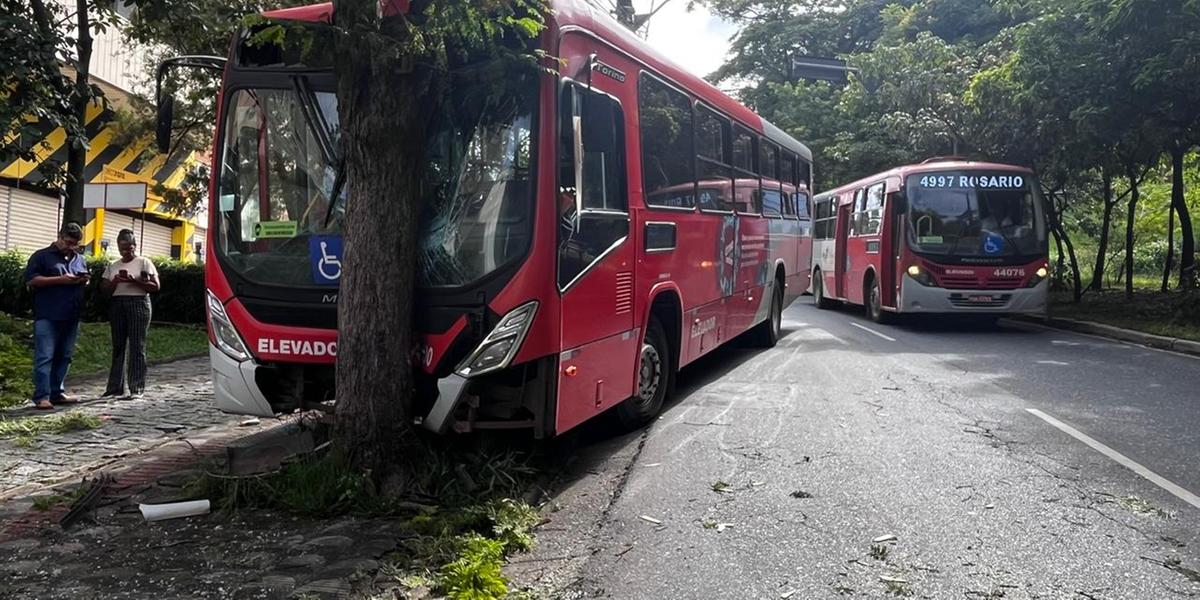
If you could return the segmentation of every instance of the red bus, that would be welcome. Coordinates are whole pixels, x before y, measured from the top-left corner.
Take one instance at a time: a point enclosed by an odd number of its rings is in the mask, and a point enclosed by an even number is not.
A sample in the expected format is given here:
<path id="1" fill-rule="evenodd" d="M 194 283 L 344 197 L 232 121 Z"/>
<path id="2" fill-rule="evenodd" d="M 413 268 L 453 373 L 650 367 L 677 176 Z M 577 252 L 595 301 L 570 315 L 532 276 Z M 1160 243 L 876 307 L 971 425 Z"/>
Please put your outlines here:
<path id="1" fill-rule="evenodd" d="M 811 154 L 806 147 L 704 81 L 669 63 L 621 25 L 581 0 L 558 0 L 539 44 L 564 62 L 558 75 L 533 74 L 517 97 L 477 99 L 492 114 L 486 121 L 455 122 L 452 114 L 436 124 L 438 146 L 430 149 L 429 199 L 421 222 L 417 282 L 417 409 L 422 425 L 436 431 L 528 427 L 537 437 L 556 435 L 612 408 L 628 427 L 651 420 L 670 392 L 676 370 L 744 332 L 771 346 L 780 335 L 781 311 L 809 286 Z M 323 135 L 336 142 L 338 119 L 331 66 L 318 52 L 251 44 L 245 31 L 236 38 L 224 71 L 212 168 L 207 287 L 215 402 L 224 411 L 269 416 L 333 398 L 337 307 L 345 194 L 334 165 L 321 153 Z M 328 22 L 332 6 L 317 5 L 266 13 L 269 18 Z"/>
<path id="2" fill-rule="evenodd" d="M 895 168 L 820 194 L 814 198 L 813 293 L 817 307 L 828 308 L 840 301 L 864 306 L 869 318 L 884 322 L 897 313 L 960 313 L 993 316 L 1008 314 L 1043 314 L 1047 304 L 1048 247 L 1043 202 L 1033 171 L 1015 166 L 935 157 L 919 164 Z"/>

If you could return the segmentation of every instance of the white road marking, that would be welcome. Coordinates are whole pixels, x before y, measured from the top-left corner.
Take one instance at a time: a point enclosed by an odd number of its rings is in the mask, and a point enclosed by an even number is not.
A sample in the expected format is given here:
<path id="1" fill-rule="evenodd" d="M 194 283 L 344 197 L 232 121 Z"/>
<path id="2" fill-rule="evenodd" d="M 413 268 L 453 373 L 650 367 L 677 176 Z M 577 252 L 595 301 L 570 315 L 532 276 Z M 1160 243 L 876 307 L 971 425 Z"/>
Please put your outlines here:
<path id="1" fill-rule="evenodd" d="M 1060 361 L 1052 360 L 1040 360 L 1035 362 L 1039 364 L 1058 366 L 1069 366 L 1070 363 Z"/>
<path id="2" fill-rule="evenodd" d="M 850 325 L 858 328 L 888 341 L 894 342 L 897 341 L 896 339 L 891 337 L 859 324 L 851 322 Z"/>
<path id="3" fill-rule="evenodd" d="M 1200 497 L 1161 476 L 1104 444 L 1094 439 L 1068 424 L 1034 408 L 1026 408 L 1026 411 L 1073 437 L 1172 494 L 1196 508 L 1200 509 Z"/>

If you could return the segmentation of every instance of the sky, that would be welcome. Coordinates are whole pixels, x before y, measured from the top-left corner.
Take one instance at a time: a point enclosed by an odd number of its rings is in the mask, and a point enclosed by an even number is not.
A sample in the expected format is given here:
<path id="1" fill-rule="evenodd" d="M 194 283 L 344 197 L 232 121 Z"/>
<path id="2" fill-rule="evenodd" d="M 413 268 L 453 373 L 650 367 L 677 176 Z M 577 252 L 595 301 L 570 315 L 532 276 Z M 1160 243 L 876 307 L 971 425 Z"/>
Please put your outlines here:
<path id="1" fill-rule="evenodd" d="M 691 12 L 687 11 L 688 0 L 667 0 L 667 4 L 650 20 L 647 41 L 654 47 L 673 61 L 697 75 L 703 77 L 715 70 L 723 63 L 729 48 L 729 39 L 737 31 L 734 26 L 715 17 L 703 6 L 697 5 Z M 634 0 L 634 5 L 639 13 L 648 11 L 652 5 L 659 5 L 664 0 Z"/>

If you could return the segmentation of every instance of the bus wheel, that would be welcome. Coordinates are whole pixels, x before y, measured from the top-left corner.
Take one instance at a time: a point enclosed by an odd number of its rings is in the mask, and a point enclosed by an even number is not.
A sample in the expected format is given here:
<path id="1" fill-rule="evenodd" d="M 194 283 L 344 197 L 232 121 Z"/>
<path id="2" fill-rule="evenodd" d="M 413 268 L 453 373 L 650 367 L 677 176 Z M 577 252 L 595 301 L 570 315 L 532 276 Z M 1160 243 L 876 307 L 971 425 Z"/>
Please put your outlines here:
<path id="1" fill-rule="evenodd" d="M 751 334 L 754 345 L 765 348 L 770 348 L 776 345 L 781 333 L 783 294 L 782 284 L 777 284 L 772 294 L 770 312 L 766 320 L 756 326 Z"/>
<path id="2" fill-rule="evenodd" d="M 627 430 L 634 430 L 644 425 L 657 416 L 661 409 L 674 375 L 671 368 L 670 352 L 663 328 L 656 318 L 651 315 L 639 357 L 637 388 L 634 395 L 617 406 L 616 415 L 622 427 Z"/>
<path id="3" fill-rule="evenodd" d="M 830 309 L 834 307 L 834 302 L 826 297 L 824 293 L 824 288 L 823 277 L 820 271 L 816 271 L 813 281 L 813 288 L 814 302 L 817 308 L 822 309 Z"/>
<path id="4" fill-rule="evenodd" d="M 883 310 L 882 305 L 880 285 L 877 278 L 872 277 L 870 287 L 868 291 L 868 298 L 866 304 L 866 310 L 868 318 L 877 323 L 884 324 L 891 322 L 893 319 L 893 314 Z"/>

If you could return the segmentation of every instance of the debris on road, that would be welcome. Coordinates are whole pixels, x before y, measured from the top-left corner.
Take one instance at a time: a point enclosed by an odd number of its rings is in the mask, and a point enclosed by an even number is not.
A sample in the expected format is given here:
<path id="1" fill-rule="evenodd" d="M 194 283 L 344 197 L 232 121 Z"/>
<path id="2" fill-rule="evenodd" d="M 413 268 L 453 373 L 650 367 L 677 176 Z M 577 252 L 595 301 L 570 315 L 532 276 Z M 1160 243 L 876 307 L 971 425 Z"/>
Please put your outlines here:
<path id="1" fill-rule="evenodd" d="M 780 594 L 779 599 L 786 600 L 792 597 L 796 592 L 795 588 L 787 591 Z"/>
<path id="2" fill-rule="evenodd" d="M 657 525 L 661 525 L 662 521 L 646 515 L 642 515 L 638 518 L 647 522 Z"/>
<path id="3" fill-rule="evenodd" d="M 138 504 L 139 508 L 145 520 L 149 522 L 209 514 L 210 508 L 210 500 L 200 500 L 160 504 Z"/>
<path id="4" fill-rule="evenodd" d="M 896 542 L 898 538 L 892 534 L 887 534 L 874 538 L 872 542 L 878 544 L 888 542 Z"/>
<path id="5" fill-rule="evenodd" d="M 261 423 L 260 419 L 257 417 L 253 417 L 246 419 L 239 422 L 239 426 L 245 427 L 257 425 Z"/>
<path id="6" fill-rule="evenodd" d="M 813 495 L 803 490 L 798 489 L 788 494 L 793 498 L 799 499 L 803 499 L 812 498 Z"/>
<path id="7" fill-rule="evenodd" d="M 713 492 L 722 493 L 732 493 L 731 487 L 729 483 L 719 480 L 710 485 Z"/>

